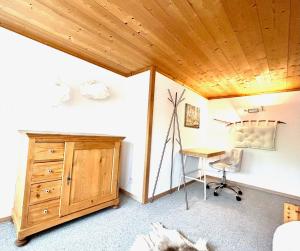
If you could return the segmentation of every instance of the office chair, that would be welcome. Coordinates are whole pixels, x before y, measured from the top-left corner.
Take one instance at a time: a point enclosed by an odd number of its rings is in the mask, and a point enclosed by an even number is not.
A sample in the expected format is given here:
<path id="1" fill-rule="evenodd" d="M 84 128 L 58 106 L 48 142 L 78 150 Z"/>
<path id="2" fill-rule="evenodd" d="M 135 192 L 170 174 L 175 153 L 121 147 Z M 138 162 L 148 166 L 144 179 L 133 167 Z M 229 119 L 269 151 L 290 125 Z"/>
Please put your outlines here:
<path id="1" fill-rule="evenodd" d="M 242 159 L 243 151 L 242 149 L 235 148 L 230 151 L 229 156 L 223 159 L 212 162 L 209 163 L 209 166 L 219 171 L 223 171 L 223 174 L 221 182 L 208 182 L 206 188 L 209 189 L 211 185 L 215 184 L 214 192 L 214 196 L 218 196 L 220 191 L 224 188 L 226 188 L 232 191 L 236 194 L 236 199 L 237 201 L 241 201 L 241 199 L 240 195 L 242 195 L 242 192 L 238 186 L 231 186 L 227 184 L 226 177 L 226 172 L 238 172 L 240 171 Z"/>

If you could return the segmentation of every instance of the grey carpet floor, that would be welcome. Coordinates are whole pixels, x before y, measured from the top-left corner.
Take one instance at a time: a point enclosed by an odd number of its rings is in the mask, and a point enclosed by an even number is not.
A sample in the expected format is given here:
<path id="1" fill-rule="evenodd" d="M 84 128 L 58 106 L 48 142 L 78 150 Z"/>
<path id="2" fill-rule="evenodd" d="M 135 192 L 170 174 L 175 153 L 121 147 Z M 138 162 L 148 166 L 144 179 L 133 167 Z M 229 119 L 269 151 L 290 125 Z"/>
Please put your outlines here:
<path id="1" fill-rule="evenodd" d="M 186 211 L 185 208 L 183 192 L 176 192 L 160 199 L 151 204 L 143 205 L 125 196 L 121 196 L 121 207 L 117 209 L 106 209 L 59 226 L 35 235 L 27 245 L 21 248 L 14 247 L 15 233 L 13 225 L 9 222 L 0 224 L 0 251 L 16 250 L 23 251 L 32 250 L 36 251 L 57 250 L 69 250 L 128 251 L 137 234 L 149 233 L 151 222 L 160 222 L 170 229 L 177 229 L 183 232 L 190 240 L 195 241 L 200 237 L 205 238 L 208 242 L 210 250 L 215 251 L 270 251 L 272 247 L 272 236 L 276 227 L 282 223 L 283 203 L 288 202 L 300 203 L 297 201 L 255 190 L 243 188 L 244 195 L 242 202 L 237 202 L 231 192 L 223 192 L 221 196 L 215 198 L 209 190 L 207 202 L 202 200 L 203 195 L 202 186 L 196 182 L 188 187 L 190 210 Z"/>

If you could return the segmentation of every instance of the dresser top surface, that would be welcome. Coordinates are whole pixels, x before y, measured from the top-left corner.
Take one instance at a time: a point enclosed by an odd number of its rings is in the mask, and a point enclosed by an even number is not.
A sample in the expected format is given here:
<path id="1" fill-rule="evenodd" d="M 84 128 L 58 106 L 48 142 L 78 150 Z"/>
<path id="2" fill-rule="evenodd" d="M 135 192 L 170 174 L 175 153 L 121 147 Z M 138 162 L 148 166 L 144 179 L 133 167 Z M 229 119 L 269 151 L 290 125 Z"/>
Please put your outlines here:
<path id="1" fill-rule="evenodd" d="M 123 136 L 109 135 L 94 133 L 90 133 L 68 132 L 50 131 L 43 131 L 25 130 L 18 130 L 19 133 L 24 134 L 28 136 L 35 136 L 33 135 L 40 136 L 75 136 L 94 137 L 106 137 L 124 139 L 125 137 Z"/>

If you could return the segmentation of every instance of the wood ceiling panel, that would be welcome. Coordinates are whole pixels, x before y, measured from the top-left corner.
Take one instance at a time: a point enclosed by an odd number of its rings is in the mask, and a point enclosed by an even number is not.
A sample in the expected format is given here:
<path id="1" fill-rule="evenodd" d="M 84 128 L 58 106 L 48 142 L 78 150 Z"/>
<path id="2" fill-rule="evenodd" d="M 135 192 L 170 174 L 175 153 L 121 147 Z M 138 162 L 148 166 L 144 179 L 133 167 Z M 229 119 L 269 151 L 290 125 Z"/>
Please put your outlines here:
<path id="1" fill-rule="evenodd" d="M 188 40 L 195 42 L 194 46 L 197 50 L 201 50 L 204 54 L 200 55 L 206 59 L 206 66 L 205 70 L 211 75 L 213 79 L 211 81 L 214 83 L 218 82 L 221 90 L 223 94 L 230 93 L 236 90 L 226 83 L 224 83 L 226 75 L 223 71 L 227 71 L 227 75 L 232 73 L 231 69 L 229 69 L 230 73 L 228 71 L 225 66 L 224 61 L 225 63 L 224 57 L 222 53 L 220 54 L 214 41 L 209 35 L 205 29 L 203 25 L 193 12 L 192 8 L 187 2 L 174 0 L 176 1 L 157 1 L 161 8 L 166 12 L 173 22 L 177 22 L 179 26 L 183 26 L 187 27 Z M 201 37 L 206 36 L 206 40 Z M 209 40 L 209 43 L 206 41 Z"/>
<path id="2" fill-rule="evenodd" d="M 208 98 L 228 97 L 300 89 L 300 0 L 138 0 L 0 0 L 0 25 L 4 27 L 123 75 L 128 76 L 138 73 L 152 65 L 156 66 L 161 73 Z"/>
<path id="3" fill-rule="evenodd" d="M 69 40 L 69 41 L 65 40 L 61 40 L 51 33 L 47 31 L 41 29 L 28 23 L 25 25 L 22 20 L 19 19 L 10 15 L 7 15 L 2 13 L 0 17 L 0 24 L 2 27 L 16 31 L 22 35 L 26 36 L 47 45 L 87 61 L 99 66 L 107 69 L 123 76 L 127 76 L 126 72 L 130 72 L 130 70 L 121 65 L 115 63 L 106 59 L 105 57 L 97 56 L 97 60 L 95 60 L 95 54 L 90 52 L 89 51 L 77 46 Z"/>
<path id="4" fill-rule="evenodd" d="M 299 76 L 300 76 L 300 10 L 300 1 L 298 0 L 291 0 L 290 21 L 289 38 L 289 42 L 288 67 L 287 72 L 288 70 L 288 78 L 295 76 Z M 298 82 L 295 77 L 295 81 L 293 81 L 287 80 L 287 88 L 300 88 L 300 86 L 299 77 L 298 78 Z"/>
<path id="5" fill-rule="evenodd" d="M 206 28 L 214 38 L 218 46 L 222 51 L 226 57 L 228 63 L 232 66 L 236 73 L 237 78 L 235 79 L 238 81 L 243 81 L 247 79 L 243 76 L 247 76 L 251 77 L 251 73 L 249 75 L 250 67 L 242 50 L 238 40 L 235 34 L 222 4 L 221 1 L 209 0 L 189 0 L 189 2 L 193 8 L 199 18 Z"/>
<path id="6" fill-rule="evenodd" d="M 160 68 L 167 72 L 173 72 L 172 76 L 179 75 L 177 73 L 176 69 L 181 69 L 180 75 L 185 78 L 189 79 L 196 74 L 187 64 L 183 64 L 182 59 L 175 49 L 169 46 L 167 42 L 172 43 L 173 39 L 168 39 L 170 40 L 160 38 L 157 33 L 161 31 L 163 35 L 164 30 L 161 27 L 159 23 L 151 20 L 151 15 L 142 7 L 130 1 L 114 1 L 97 0 L 96 3 L 100 6 L 120 19 L 121 23 L 117 22 L 121 27 L 115 29 L 121 34 L 124 35 L 122 31 L 126 28 L 131 27 L 133 32 L 137 28 L 137 36 L 134 37 L 143 38 L 145 38 L 143 42 L 147 41 L 151 41 L 149 48 L 150 49 L 149 56 L 153 61 L 153 63 L 160 66 Z M 146 21 L 142 23 L 137 20 L 145 19 Z M 134 38 L 128 40 L 135 43 Z M 172 70 L 164 70 L 167 68 Z M 170 60 L 171 57 L 175 60 Z M 190 81 L 196 81 L 195 80 L 188 80 Z"/>
<path id="7" fill-rule="evenodd" d="M 256 5 L 255 1 L 243 0 L 222 0 L 223 4 L 232 27 L 235 33 L 241 47 L 250 67 L 255 78 L 255 80 L 243 88 L 248 88 L 247 92 L 248 91 L 263 91 L 266 87 L 271 81 L 267 59 L 264 46 L 264 42 L 261 33 L 259 18 L 258 18 Z"/>
<path id="8" fill-rule="evenodd" d="M 32 15 L 34 18 L 29 19 L 31 24 L 48 32 L 55 35 L 59 39 L 72 41 L 72 43 L 77 45 L 86 50 L 88 50 L 96 55 L 104 57 L 131 70 L 141 66 L 140 64 L 130 59 L 123 49 L 123 53 L 119 53 L 119 50 L 124 48 L 117 49 L 115 45 L 104 39 L 92 32 L 73 22 L 67 19 L 66 15 L 63 17 L 53 10 L 42 5 L 36 1 L 32 0 L 25 0 L 21 1 L 10 1 L 4 6 L 9 13 L 22 20 L 27 17 Z"/>
<path id="9" fill-rule="evenodd" d="M 151 37 L 150 38 L 153 42 L 153 43 L 157 44 L 166 51 L 168 52 L 168 57 L 173 58 L 180 64 L 180 69 L 187 71 L 189 75 L 203 82 L 210 82 L 205 75 L 206 72 L 200 66 L 199 60 L 203 60 L 199 56 L 195 55 L 193 51 L 190 49 L 186 39 L 180 37 L 174 25 L 169 21 L 165 24 L 162 20 L 167 20 L 165 14 L 161 11 L 157 5 L 153 5 L 149 7 L 149 1 L 132 1 L 112 0 L 108 6 L 111 7 L 111 3 L 113 3 L 117 6 L 121 6 L 123 10 L 125 10 L 128 15 L 133 17 L 137 20 L 144 18 L 145 20 L 142 26 L 147 30 L 146 34 L 154 35 L 155 38 Z M 154 18 L 155 14 L 159 14 L 159 18 Z M 170 48 L 170 43 L 172 45 Z"/>
<path id="10" fill-rule="evenodd" d="M 69 1 L 53 0 L 50 1 L 46 0 L 38 0 L 41 4 L 53 11 L 62 17 L 75 24 L 79 27 L 76 31 L 78 33 L 88 32 L 87 37 L 92 41 L 97 41 L 97 44 L 101 44 L 104 48 L 104 51 L 114 51 L 128 60 L 128 59 L 135 58 L 135 60 L 130 61 L 135 63 L 134 69 L 146 67 L 152 63 L 144 54 L 140 52 L 135 48 L 130 47 L 125 39 L 119 36 L 115 33 L 103 26 L 101 26 L 101 30 L 98 29 L 99 25 L 92 19 L 87 15 L 69 3 Z M 118 53 L 122 50 L 122 54 Z"/>
<path id="11" fill-rule="evenodd" d="M 258 15 L 260 20 L 261 26 L 269 67 L 270 73 L 272 80 L 281 79 L 285 78 L 287 75 L 287 64 L 288 54 L 289 34 L 290 12 L 290 1 L 284 0 L 257 0 Z"/>

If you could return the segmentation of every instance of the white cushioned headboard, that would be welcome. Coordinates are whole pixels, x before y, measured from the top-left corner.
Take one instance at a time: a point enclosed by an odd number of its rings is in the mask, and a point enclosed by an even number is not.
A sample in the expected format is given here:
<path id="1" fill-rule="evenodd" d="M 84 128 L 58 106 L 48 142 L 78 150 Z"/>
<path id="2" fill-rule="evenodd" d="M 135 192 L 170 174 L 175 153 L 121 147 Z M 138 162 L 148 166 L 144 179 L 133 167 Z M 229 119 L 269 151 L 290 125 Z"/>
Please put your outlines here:
<path id="1" fill-rule="evenodd" d="M 276 131 L 277 127 L 277 122 L 270 122 L 251 122 L 237 123 L 233 125 L 230 130 L 230 138 L 232 143 L 234 147 L 245 148 L 250 148 L 268 150 L 275 150 Z"/>

